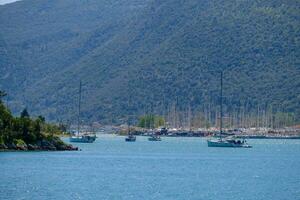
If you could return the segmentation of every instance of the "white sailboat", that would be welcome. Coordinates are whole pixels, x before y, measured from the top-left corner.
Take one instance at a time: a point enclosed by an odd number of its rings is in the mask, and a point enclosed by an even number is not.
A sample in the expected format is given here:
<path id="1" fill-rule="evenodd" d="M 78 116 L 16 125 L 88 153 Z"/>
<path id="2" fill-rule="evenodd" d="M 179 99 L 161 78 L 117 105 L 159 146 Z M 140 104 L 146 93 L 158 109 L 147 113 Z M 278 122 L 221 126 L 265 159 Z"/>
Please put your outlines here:
<path id="1" fill-rule="evenodd" d="M 242 140 L 234 138 L 220 138 L 213 140 L 214 139 L 207 140 L 208 146 L 209 147 L 225 147 L 242 148 L 251 148 L 252 146 L 248 144 L 247 144 L 246 140 Z"/>
<path id="2" fill-rule="evenodd" d="M 78 117 L 77 132 L 69 138 L 70 142 L 83 143 L 92 143 L 97 139 L 96 134 L 85 132 L 86 133 L 80 132 L 80 123 L 81 105 L 81 92 L 82 84 L 80 80 L 79 95 L 78 112 Z"/>
<path id="3" fill-rule="evenodd" d="M 220 84 L 221 82 L 220 97 L 220 128 L 219 137 L 216 139 L 208 139 L 207 141 L 208 147 L 223 147 L 242 148 L 251 148 L 252 146 L 248 144 L 247 144 L 246 140 L 242 140 L 232 137 L 227 137 L 223 138 L 222 136 L 224 135 L 222 130 L 223 122 L 223 107 L 222 109 L 223 103 L 223 73 L 221 70 Z"/>

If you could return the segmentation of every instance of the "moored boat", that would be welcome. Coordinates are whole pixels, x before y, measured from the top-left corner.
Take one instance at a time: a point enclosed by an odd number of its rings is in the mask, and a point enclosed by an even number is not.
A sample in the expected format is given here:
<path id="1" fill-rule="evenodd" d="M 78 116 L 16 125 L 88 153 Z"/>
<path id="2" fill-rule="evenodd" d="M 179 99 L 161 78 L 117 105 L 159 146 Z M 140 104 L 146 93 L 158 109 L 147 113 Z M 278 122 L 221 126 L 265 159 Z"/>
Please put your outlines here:
<path id="1" fill-rule="evenodd" d="M 86 134 L 82 134 L 84 135 L 76 135 L 72 136 L 69 138 L 70 142 L 85 143 L 93 143 L 96 139 L 96 135 Z"/>
<path id="2" fill-rule="evenodd" d="M 126 142 L 135 142 L 136 140 L 136 136 L 132 135 L 128 135 L 125 139 Z"/>
<path id="3" fill-rule="evenodd" d="M 208 139 L 207 141 L 208 147 L 223 147 L 242 148 L 251 148 L 252 146 L 248 144 L 247 144 L 246 140 L 243 140 L 237 139 L 233 137 L 228 137 L 228 134 L 224 133 L 222 129 L 223 123 L 223 71 L 221 71 L 220 76 L 220 131 L 218 135 L 218 139 Z"/>
<path id="4" fill-rule="evenodd" d="M 246 140 L 242 140 L 233 138 L 220 138 L 218 139 L 211 139 L 207 140 L 208 146 L 209 147 L 224 147 L 241 148 L 252 148 L 252 146 L 247 143 Z"/>
<path id="5" fill-rule="evenodd" d="M 159 135 L 155 135 L 155 134 L 151 136 L 147 139 L 150 141 L 161 141 L 161 137 Z"/>
<path id="6" fill-rule="evenodd" d="M 74 134 L 70 136 L 69 140 L 70 142 L 83 143 L 92 143 L 97 139 L 96 134 L 86 132 L 84 133 L 80 133 L 80 123 L 81 105 L 81 89 L 82 85 L 80 80 L 79 93 L 78 110 L 78 116 L 77 133 Z"/>

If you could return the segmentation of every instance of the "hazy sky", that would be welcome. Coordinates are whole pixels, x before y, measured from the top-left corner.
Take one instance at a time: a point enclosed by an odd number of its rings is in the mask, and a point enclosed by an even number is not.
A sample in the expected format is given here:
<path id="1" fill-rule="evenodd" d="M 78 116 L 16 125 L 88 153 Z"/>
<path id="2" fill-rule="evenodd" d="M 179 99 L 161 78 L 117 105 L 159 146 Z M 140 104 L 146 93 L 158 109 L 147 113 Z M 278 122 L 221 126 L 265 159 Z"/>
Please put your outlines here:
<path id="1" fill-rule="evenodd" d="M 0 5 L 1 5 L 13 2 L 17 1 L 19 0 L 0 0 Z"/>

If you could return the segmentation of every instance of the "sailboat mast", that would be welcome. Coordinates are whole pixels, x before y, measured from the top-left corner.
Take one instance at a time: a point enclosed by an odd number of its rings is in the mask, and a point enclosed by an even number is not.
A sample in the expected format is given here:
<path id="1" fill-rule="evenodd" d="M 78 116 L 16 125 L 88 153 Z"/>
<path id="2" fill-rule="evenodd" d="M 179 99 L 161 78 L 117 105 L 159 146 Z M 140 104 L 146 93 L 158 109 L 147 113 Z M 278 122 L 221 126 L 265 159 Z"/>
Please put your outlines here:
<path id="1" fill-rule="evenodd" d="M 220 74 L 220 138 L 222 134 L 223 118 L 223 71 L 221 71 Z"/>
<path id="2" fill-rule="evenodd" d="M 129 113 L 127 117 L 127 129 L 128 127 L 127 134 L 130 135 L 131 134 L 130 129 L 130 119 L 131 121 L 130 116 L 131 113 Z M 128 105 L 127 104 L 127 109 L 130 110 L 129 108 L 130 106 L 130 95 L 127 103 Z"/>
<path id="3" fill-rule="evenodd" d="M 127 82 L 128 80 L 127 87 L 127 96 L 128 94 L 127 99 L 127 108 L 128 112 L 127 119 L 127 129 L 128 127 L 127 134 L 129 135 L 131 134 L 130 129 L 130 123 L 131 117 L 130 119 L 131 113 L 130 109 L 131 101 L 130 86 L 129 78 L 126 79 L 128 79 Z M 129 74 L 126 75 L 129 77 Z"/>
<path id="4" fill-rule="evenodd" d="M 80 80 L 79 92 L 78 107 L 78 125 L 77 130 L 79 135 L 80 127 L 80 122 L 81 108 L 81 92 L 82 84 Z"/>

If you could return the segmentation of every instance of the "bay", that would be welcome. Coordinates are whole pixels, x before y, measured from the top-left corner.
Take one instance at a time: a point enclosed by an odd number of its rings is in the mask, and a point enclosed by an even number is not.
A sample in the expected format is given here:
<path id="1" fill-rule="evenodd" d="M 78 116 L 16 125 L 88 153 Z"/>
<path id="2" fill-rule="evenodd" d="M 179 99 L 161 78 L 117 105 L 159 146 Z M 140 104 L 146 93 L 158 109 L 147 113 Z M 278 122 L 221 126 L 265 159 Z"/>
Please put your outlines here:
<path id="1" fill-rule="evenodd" d="M 253 149 L 223 148 L 208 148 L 204 138 L 162 138 L 162 142 L 149 142 L 146 137 L 137 137 L 137 141 L 133 143 L 124 142 L 124 137 L 106 135 L 102 135 L 92 144 L 76 144 L 83 150 L 76 152 L 0 152 L 0 192 L 2 200 L 21 199 L 35 200 L 58 199 L 62 200 L 73 199 L 89 199 L 93 200 L 104 199 L 130 199 L 135 200 L 144 199 L 168 199 L 172 200 L 187 199 L 196 200 L 201 199 L 210 200 L 228 199 L 247 200 L 272 199 L 279 200 L 287 199 L 291 200 L 300 198 L 300 140 L 249 140 L 249 144 L 253 145 Z"/>

